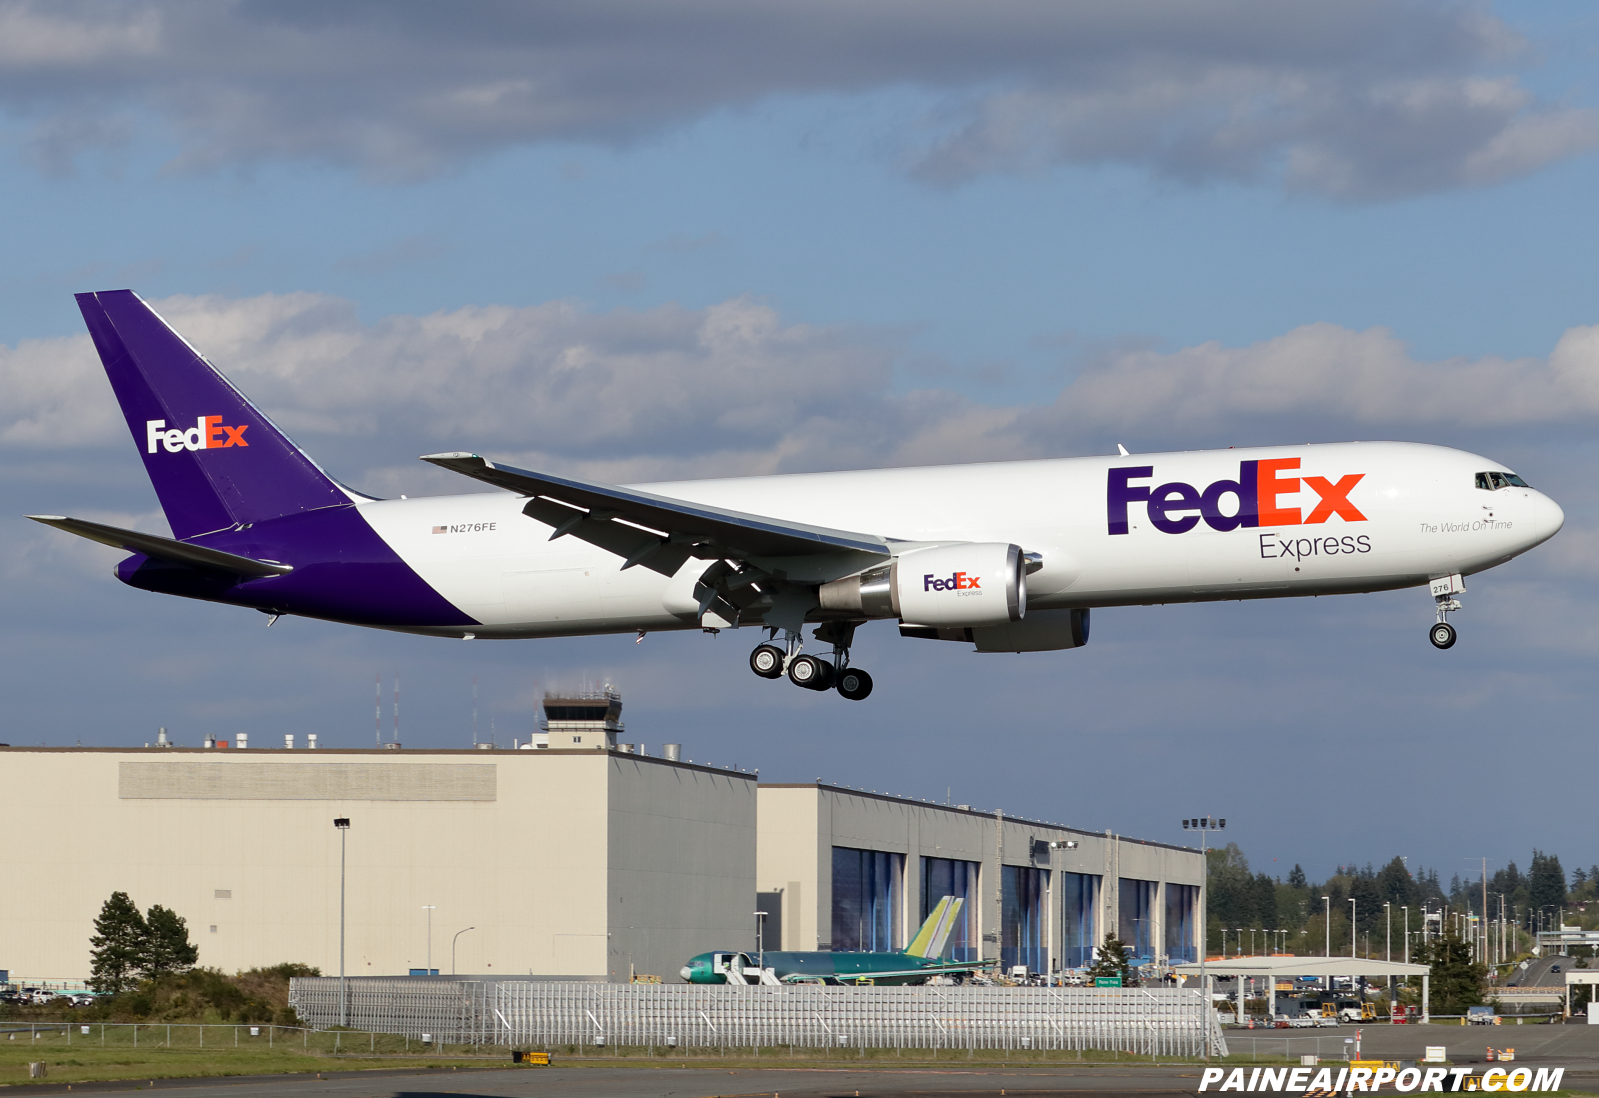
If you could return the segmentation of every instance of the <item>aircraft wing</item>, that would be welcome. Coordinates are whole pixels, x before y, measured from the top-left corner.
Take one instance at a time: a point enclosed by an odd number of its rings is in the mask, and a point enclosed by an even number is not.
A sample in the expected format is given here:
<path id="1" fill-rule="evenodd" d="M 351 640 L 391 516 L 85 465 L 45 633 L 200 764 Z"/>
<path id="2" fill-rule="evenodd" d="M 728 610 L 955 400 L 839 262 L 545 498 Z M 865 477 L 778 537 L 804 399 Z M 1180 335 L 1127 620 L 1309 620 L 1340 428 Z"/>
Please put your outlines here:
<path id="1" fill-rule="evenodd" d="M 107 545 L 186 566 L 252 577 L 282 575 L 293 571 L 292 566 L 276 562 L 259 560 L 159 536 L 61 516 L 29 515 L 31 520 Z"/>
<path id="2" fill-rule="evenodd" d="M 828 555 L 850 560 L 837 574 L 846 575 L 891 556 L 888 539 L 875 535 L 818 527 L 712 507 L 629 488 L 513 468 L 467 452 L 424 455 L 421 460 L 530 497 L 523 513 L 555 528 L 552 539 L 570 534 L 625 558 L 624 569 L 640 564 L 669 577 L 691 556 L 704 559 L 767 560 Z"/>

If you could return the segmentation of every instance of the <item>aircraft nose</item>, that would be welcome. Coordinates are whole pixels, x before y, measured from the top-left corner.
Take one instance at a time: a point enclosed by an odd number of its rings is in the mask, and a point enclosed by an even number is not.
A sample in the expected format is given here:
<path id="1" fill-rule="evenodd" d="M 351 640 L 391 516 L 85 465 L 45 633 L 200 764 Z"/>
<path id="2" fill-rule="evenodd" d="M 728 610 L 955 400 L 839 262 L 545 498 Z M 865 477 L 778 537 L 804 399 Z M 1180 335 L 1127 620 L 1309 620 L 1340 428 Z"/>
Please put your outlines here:
<path id="1" fill-rule="evenodd" d="M 1563 510 L 1553 499 L 1539 492 L 1535 509 L 1534 525 L 1538 543 L 1544 541 L 1551 537 L 1563 527 L 1565 516 Z"/>
<path id="2" fill-rule="evenodd" d="M 684 981 L 690 981 L 692 975 L 690 967 L 684 964 L 680 970 L 680 975 Z"/>

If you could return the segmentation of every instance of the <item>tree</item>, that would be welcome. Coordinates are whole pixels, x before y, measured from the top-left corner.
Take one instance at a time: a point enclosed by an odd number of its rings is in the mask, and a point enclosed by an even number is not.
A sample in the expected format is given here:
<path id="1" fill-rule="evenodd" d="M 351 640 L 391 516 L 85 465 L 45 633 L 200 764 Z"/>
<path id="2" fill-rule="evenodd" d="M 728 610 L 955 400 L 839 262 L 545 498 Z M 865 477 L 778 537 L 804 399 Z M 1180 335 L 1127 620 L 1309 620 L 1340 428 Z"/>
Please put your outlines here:
<path id="1" fill-rule="evenodd" d="M 1419 888 L 1409 872 L 1402 858 L 1395 856 L 1377 875 L 1377 889 L 1382 901 L 1389 902 L 1395 907 L 1407 906 L 1418 907 L 1421 899 Z"/>
<path id="2" fill-rule="evenodd" d="M 1544 854 L 1534 849 L 1532 862 L 1528 877 L 1528 901 L 1535 915 L 1546 907 L 1557 908 L 1565 906 L 1567 892 L 1565 875 L 1557 856 Z"/>
<path id="3" fill-rule="evenodd" d="M 1107 931 L 1105 938 L 1096 951 L 1095 959 L 1085 975 L 1091 979 L 1102 977 L 1120 977 L 1123 987 L 1132 985 L 1131 971 L 1128 962 L 1128 949 L 1125 943 L 1119 939 L 1114 931 Z"/>
<path id="4" fill-rule="evenodd" d="M 1423 944 L 1416 953 L 1417 961 L 1431 965 L 1429 1010 L 1434 1014 L 1451 1015 L 1465 1014 L 1467 1007 L 1482 1004 L 1487 971 L 1485 966 L 1471 962 L 1472 945 L 1452 932 Z"/>
<path id="5" fill-rule="evenodd" d="M 166 973 L 189 971 L 198 959 L 198 947 L 190 942 L 185 919 L 159 904 L 150 908 L 145 921 L 146 929 L 140 952 L 138 969 L 144 978 L 153 978 Z"/>
<path id="6" fill-rule="evenodd" d="M 1302 889 L 1307 887 L 1307 879 L 1305 873 L 1300 864 L 1296 863 L 1289 875 L 1288 884 L 1292 887 L 1298 889 Z"/>
<path id="7" fill-rule="evenodd" d="M 95 934 L 91 938 L 91 985 L 94 990 L 114 994 L 132 987 L 136 981 L 148 928 L 143 917 L 126 893 L 116 890 L 104 903 L 94 923 Z"/>

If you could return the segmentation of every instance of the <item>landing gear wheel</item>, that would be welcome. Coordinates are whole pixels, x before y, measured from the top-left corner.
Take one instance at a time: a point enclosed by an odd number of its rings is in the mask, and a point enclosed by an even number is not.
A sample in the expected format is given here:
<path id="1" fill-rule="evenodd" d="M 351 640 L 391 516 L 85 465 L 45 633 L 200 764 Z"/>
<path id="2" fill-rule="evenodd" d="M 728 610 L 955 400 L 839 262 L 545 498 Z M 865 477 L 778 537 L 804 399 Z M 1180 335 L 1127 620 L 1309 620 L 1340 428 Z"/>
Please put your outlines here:
<path id="1" fill-rule="evenodd" d="M 787 671 L 788 676 L 793 683 L 804 688 L 821 691 L 828 689 L 834 677 L 832 664 L 815 656 L 802 654 L 790 661 Z"/>
<path id="2" fill-rule="evenodd" d="M 785 654 L 782 649 L 770 644 L 761 644 L 752 651 L 749 658 L 751 670 L 760 677 L 774 679 L 781 676 L 784 670 Z"/>
<path id="3" fill-rule="evenodd" d="M 872 692 L 873 684 L 871 676 L 863 670 L 851 667 L 838 674 L 836 687 L 839 694 L 845 699 L 855 701 L 863 700 Z"/>
<path id="4" fill-rule="evenodd" d="M 1433 646 L 1441 650 L 1447 650 L 1455 644 L 1457 637 L 1456 631 L 1453 626 L 1445 622 L 1439 622 L 1430 627 L 1429 638 Z"/>

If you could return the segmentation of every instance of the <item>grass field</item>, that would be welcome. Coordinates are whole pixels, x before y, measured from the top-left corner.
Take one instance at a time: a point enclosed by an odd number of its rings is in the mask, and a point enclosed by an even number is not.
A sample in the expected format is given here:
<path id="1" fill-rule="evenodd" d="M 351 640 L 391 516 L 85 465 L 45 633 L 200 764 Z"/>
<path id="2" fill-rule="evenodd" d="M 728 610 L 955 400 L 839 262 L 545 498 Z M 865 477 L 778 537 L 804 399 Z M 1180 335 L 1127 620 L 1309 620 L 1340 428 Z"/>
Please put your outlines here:
<path id="1" fill-rule="evenodd" d="M 89 1024 L 87 1034 L 79 1023 L 30 1026 L 0 1023 L 0 1086 L 42 1081 L 64 1083 L 103 1080 L 174 1078 L 371 1069 L 399 1066 L 440 1066 L 469 1063 L 501 1063 L 509 1060 L 508 1050 L 465 1046 L 428 1046 L 399 1037 L 352 1032 L 318 1032 L 263 1026 L 252 1037 L 249 1026 L 152 1024 L 138 1026 Z M 47 1074 L 43 1081 L 30 1078 L 30 1062 L 45 1062 Z"/>

